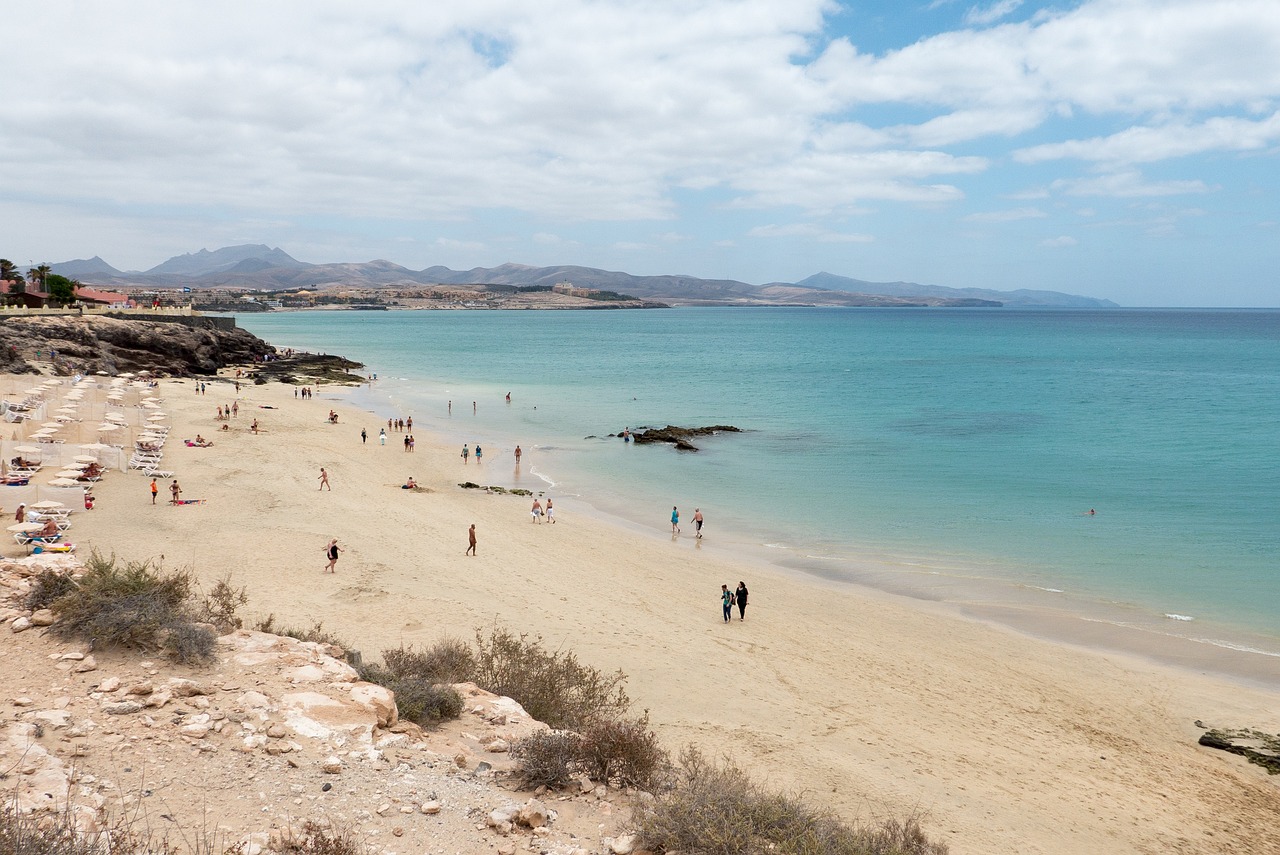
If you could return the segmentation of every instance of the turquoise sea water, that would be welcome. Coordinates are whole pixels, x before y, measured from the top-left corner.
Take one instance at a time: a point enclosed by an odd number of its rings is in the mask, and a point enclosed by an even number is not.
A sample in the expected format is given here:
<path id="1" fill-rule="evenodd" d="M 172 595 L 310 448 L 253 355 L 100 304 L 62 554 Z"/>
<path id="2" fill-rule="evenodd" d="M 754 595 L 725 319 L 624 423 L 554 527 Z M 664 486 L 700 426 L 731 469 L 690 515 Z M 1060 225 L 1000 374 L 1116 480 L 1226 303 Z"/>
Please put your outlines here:
<path id="1" fill-rule="evenodd" d="M 673 503 L 688 521 L 696 505 L 704 509 L 710 538 L 752 548 L 792 568 L 937 598 L 1019 603 L 1034 595 L 1176 628 L 1186 637 L 1246 631 L 1250 650 L 1280 655 L 1280 465 L 1280 312 L 1272 310 L 961 310 L 692 308 L 648 311 L 305 312 L 239 316 L 240 325 L 273 343 L 344 355 L 365 363 L 380 379 L 356 400 L 382 417 L 412 415 L 418 429 L 485 447 L 485 483 L 547 487 L 566 513 L 577 500 L 665 533 Z M 686 426 L 732 423 L 748 432 L 702 440 L 698 454 L 624 443 L 605 434 L 667 423 Z M 518 442 L 527 454 L 518 477 L 510 452 Z"/>

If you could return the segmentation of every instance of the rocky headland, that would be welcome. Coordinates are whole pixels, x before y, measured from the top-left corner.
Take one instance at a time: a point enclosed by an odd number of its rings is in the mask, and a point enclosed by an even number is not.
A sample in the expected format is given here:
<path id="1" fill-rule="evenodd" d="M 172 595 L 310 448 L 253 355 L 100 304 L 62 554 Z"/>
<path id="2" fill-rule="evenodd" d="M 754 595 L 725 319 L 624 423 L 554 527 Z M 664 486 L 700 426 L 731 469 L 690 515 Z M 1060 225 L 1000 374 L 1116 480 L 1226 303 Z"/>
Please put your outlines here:
<path id="1" fill-rule="evenodd" d="M 741 433 L 741 429 L 731 425 L 719 425 L 689 428 L 668 425 L 662 428 L 642 427 L 631 433 L 632 439 L 638 444 L 668 443 L 674 446 L 677 450 L 695 452 L 699 450 L 690 440 L 696 437 L 716 435 L 722 433 Z"/>
<path id="2" fill-rule="evenodd" d="M 277 381 L 290 384 L 363 382 L 364 378 L 350 373 L 362 364 L 337 356 L 290 352 L 284 355 L 267 342 L 236 326 L 233 318 L 194 316 L 135 316 L 20 315 L 0 318 L 0 373 L 60 375 L 131 372 L 173 377 L 216 375 L 220 368 L 249 365 L 244 376 L 247 382 Z"/>

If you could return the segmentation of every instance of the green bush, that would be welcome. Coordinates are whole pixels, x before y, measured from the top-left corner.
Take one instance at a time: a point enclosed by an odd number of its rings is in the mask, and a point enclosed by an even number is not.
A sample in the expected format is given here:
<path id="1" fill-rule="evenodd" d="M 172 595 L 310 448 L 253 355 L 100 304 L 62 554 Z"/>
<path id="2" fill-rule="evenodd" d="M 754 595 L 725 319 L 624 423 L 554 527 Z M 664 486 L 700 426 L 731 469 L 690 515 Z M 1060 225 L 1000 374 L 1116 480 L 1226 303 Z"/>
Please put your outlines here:
<path id="1" fill-rule="evenodd" d="M 451 671 L 450 660 L 434 651 L 442 645 L 437 645 L 426 652 L 416 652 L 406 647 L 384 650 L 382 655 L 385 665 L 367 664 L 358 669 L 361 679 L 384 686 L 395 694 L 398 713 L 401 718 L 429 728 L 442 721 L 459 717 L 463 708 L 463 699 L 453 687 L 439 678 L 439 673 Z"/>
<path id="2" fill-rule="evenodd" d="M 463 640 L 454 638 L 445 638 L 437 641 L 423 651 L 415 651 L 411 646 L 382 651 L 382 656 L 388 670 L 399 676 L 411 675 L 441 682 L 454 683 L 471 681 L 475 670 L 475 656 L 469 645 Z"/>
<path id="3" fill-rule="evenodd" d="M 892 819 L 875 826 L 855 827 L 792 796 L 766 790 L 732 764 L 717 765 L 707 761 L 694 749 L 687 749 L 681 758 L 673 788 L 638 807 L 635 817 L 642 845 L 651 850 L 722 855 L 750 855 L 765 851 L 779 855 L 946 855 L 947 844 L 928 840 L 915 817 L 902 821 Z"/>
<path id="4" fill-rule="evenodd" d="M 594 721 L 615 719 L 624 714 L 630 702 L 623 688 L 626 676 L 620 671 L 608 675 L 579 663 L 572 652 L 545 650 L 540 637 L 514 634 L 504 628 L 495 627 L 487 637 L 477 630 L 476 637 L 478 652 L 473 681 L 481 688 L 496 694 L 509 696 L 521 704 L 530 715 L 556 729 L 581 730 Z"/>
<path id="5" fill-rule="evenodd" d="M 84 638 L 104 647 L 121 646 L 150 651 L 162 651 L 180 662 L 206 661 L 213 656 L 217 638 L 208 627 L 200 627 L 192 595 L 195 580 L 187 570 L 164 574 L 149 561 L 127 563 L 118 568 L 115 556 L 106 559 L 96 550 L 86 562 L 86 571 L 75 585 L 49 605 L 59 618 L 52 628 L 55 635 L 64 638 Z"/>

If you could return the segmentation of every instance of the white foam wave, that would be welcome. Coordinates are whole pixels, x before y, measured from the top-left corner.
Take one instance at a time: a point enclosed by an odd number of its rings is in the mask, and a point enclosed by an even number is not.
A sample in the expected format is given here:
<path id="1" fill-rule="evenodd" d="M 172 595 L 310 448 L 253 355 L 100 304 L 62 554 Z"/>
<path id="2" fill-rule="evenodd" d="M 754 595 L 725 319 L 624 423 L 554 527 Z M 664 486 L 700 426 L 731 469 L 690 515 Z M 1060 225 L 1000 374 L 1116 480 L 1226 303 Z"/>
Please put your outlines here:
<path id="1" fill-rule="evenodd" d="M 783 543 L 765 543 L 762 545 L 766 548 L 777 549 L 790 549 L 790 547 Z"/>
<path id="2" fill-rule="evenodd" d="M 1034 589 L 1052 593 L 1064 593 L 1064 589 L 1036 586 L 1029 586 Z"/>
<path id="3" fill-rule="evenodd" d="M 1163 616 L 1169 619 L 1179 621 L 1194 621 L 1195 619 L 1193 616 L 1181 615 L 1173 613 L 1167 613 Z"/>
<path id="4" fill-rule="evenodd" d="M 1193 638 L 1192 641 L 1203 643 L 1236 651 L 1274 657 L 1280 657 L 1280 652 L 1270 651 L 1238 644 L 1218 639 L 1200 638 Z"/>

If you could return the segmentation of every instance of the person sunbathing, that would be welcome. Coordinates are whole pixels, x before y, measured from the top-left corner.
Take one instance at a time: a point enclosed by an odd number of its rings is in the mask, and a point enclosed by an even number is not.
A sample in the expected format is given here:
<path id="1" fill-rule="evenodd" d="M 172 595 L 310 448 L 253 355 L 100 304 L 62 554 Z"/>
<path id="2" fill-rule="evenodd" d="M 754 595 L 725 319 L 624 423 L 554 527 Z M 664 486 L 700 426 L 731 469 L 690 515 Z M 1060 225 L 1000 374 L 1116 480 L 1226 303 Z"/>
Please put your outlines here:
<path id="1" fill-rule="evenodd" d="M 37 536 L 43 538 L 56 536 L 59 534 L 59 530 L 57 526 L 56 520 L 52 518 L 48 518 L 45 522 L 44 526 L 40 531 Z"/>
<path id="2" fill-rule="evenodd" d="M 418 486 L 415 481 L 413 477 L 409 477 L 406 483 L 402 485 L 402 489 L 414 489 Z"/>

